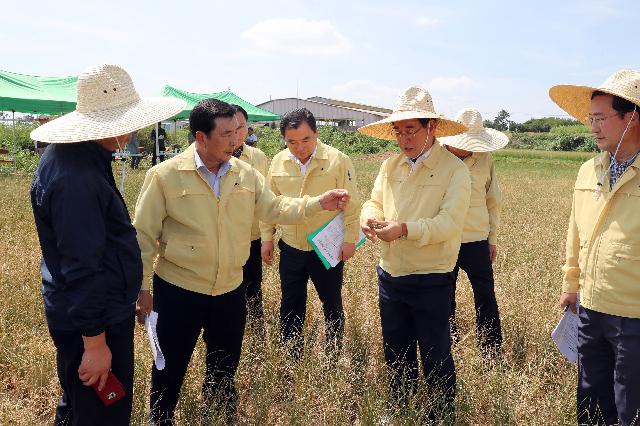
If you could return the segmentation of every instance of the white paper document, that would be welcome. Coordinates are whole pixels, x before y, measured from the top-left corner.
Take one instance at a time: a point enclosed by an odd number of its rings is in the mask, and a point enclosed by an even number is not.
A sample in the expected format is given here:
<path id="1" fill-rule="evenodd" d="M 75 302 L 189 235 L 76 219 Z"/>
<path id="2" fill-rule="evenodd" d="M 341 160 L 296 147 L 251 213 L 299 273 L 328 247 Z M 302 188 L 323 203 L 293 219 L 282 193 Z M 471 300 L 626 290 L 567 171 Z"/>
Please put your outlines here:
<path id="1" fill-rule="evenodd" d="M 553 340 L 561 353 L 566 357 L 569 362 L 573 363 L 577 362 L 578 356 L 578 351 L 577 347 L 578 341 L 578 315 L 573 313 L 570 308 L 567 308 L 563 314 L 558 324 L 551 334 Z"/>
<path id="2" fill-rule="evenodd" d="M 344 213 L 342 211 L 319 232 L 311 238 L 311 242 L 317 249 L 321 258 L 325 260 L 331 267 L 335 267 L 340 261 L 340 251 L 345 238 L 344 227 Z M 364 233 L 360 230 L 358 241 L 356 244 L 359 245 L 364 241 L 365 237 Z"/>
<path id="3" fill-rule="evenodd" d="M 155 365 L 158 370 L 163 370 L 165 366 L 165 360 L 160 347 L 157 336 L 156 328 L 158 316 L 157 312 L 153 311 L 145 317 L 145 326 L 148 336 L 152 352 Z"/>

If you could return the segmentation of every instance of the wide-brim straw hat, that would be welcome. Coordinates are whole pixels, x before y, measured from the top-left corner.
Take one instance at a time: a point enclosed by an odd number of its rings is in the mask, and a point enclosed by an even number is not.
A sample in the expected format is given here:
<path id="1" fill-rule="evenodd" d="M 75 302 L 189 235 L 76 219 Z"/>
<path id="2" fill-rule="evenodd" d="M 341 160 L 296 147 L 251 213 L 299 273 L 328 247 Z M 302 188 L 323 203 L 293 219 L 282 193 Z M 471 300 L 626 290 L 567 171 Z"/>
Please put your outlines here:
<path id="1" fill-rule="evenodd" d="M 456 120 L 468 127 L 468 131 L 461 134 L 449 137 L 439 138 L 440 142 L 448 146 L 472 152 L 491 152 L 503 148 L 508 144 L 509 140 L 508 136 L 502 132 L 494 129 L 484 127 L 482 116 L 477 110 L 471 109 L 463 109 L 456 115 Z"/>
<path id="2" fill-rule="evenodd" d="M 465 132 L 468 129 L 462 124 L 446 118 L 444 115 L 436 113 L 431 96 L 427 90 L 421 87 L 413 86 L 405 90 L 399 97 L 396 106 L 391 115 L 381 120 L 359 128 L 358 131 L 366 135 L 381 139 L 390 140 L 396 140 L 396 136 L 392 133 L 393 127 L 393 123 L 404 120 L 425 118 L 438 120 L 435 135 L 437 137 L 451 136 Z"/>
<path id="3" fill-rule="evenodd" d="M 182 111 L 187 103 L 183 100 L 167 97 L 150 97 L 141 98 L 137 92 L 129 75 L 124 69 L 116 65 L 103 64 L 86 69 L 79 75 L 77 85 L 77 103 L 75 111 L 42 125 L 31 132 L 31 139 L 49 143 L 73 143 L 121 136 L 171 117 Z"/>
<path id="4" fill-rule="evenodd" d="M 594 91 L 599 91 L 620 97 L 640 106 L 640 72 L 633 70 L 620 70 L 611 75 L 600 87 L 581 86 L 573 85 L 556 85 L 549 90 L 549 95 L 554 102 L 562 109 L 581 122 L 588 126 L 588 121 L 592 95 Z"/>

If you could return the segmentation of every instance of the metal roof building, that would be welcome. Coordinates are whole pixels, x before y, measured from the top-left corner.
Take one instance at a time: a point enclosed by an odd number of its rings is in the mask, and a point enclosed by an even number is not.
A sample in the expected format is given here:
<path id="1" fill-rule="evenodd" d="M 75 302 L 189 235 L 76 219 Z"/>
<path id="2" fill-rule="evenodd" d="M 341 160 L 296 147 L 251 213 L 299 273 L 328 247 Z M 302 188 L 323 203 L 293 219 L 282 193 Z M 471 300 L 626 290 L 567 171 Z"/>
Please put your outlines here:
<path id="1" fill-rule="evenodd" d="M 292 110 L 299 108 L 306 108 L 311 111 L 317 121 L 321 124 L 336 125 L 342 128 L 353 129 L 379 120 L 388 116 L 393 111 L 383 108 L 370 106 L 344 101 L 340 101 L 319 97 L 314 97 L 306 99 L 290 98 L 276 99 L 257 105 L 259 107 L 275 113 L 281 116 Z"/>

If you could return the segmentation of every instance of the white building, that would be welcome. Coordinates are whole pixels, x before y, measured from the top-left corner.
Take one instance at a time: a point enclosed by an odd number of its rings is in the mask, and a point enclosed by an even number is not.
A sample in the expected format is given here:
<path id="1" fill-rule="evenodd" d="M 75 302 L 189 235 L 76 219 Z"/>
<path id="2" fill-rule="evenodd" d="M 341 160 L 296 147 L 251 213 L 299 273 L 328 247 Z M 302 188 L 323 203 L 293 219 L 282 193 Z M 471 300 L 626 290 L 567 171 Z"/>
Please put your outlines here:
<path id="1" fill-rule="evenodd" d="M 355 129 L 362 126 L 379 120 L 388 116 L 393 110 L 349 102 L 336 100 L 320 97 L 314 97 L 306 99 L 290 98 L 274 99 L 256 106 L 283 116 L 290 111 L 299 108 L 307 108 L 315 117 L 319 125 L 333 125 L 349 129 Z"/>

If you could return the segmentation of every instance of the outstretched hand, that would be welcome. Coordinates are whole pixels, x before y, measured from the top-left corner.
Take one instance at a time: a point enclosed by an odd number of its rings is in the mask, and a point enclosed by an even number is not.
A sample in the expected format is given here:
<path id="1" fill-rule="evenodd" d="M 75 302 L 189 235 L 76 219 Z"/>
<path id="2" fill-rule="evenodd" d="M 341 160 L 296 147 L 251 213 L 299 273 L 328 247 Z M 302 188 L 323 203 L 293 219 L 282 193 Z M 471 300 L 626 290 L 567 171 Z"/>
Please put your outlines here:
<path id="1" fill-rule="evenodd" d="M 320 197 L 320 204 L 324 210 L 328 210 L 330 211 L 339 209 L 344 210 L 347 206 L 350 199 L 350 196 L 347 190 L 343 189 L 334 189 L 323 193 Z"/>

